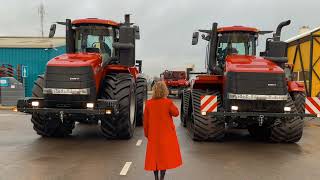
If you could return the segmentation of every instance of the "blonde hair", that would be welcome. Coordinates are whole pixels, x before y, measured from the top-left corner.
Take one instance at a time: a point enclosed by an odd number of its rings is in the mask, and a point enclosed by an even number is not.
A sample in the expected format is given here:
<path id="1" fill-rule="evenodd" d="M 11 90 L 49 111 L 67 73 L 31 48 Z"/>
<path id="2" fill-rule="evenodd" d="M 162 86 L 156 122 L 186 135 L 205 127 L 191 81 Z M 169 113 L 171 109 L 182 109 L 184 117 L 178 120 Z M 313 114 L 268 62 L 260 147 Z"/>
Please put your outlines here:
<path id="1" fill-rule="evenodd" d="M 164 81 L 160 81 L 156 82 L 152 88 L 153 93 L 152 94 L 152 98 L 155 99 L 166 98 L 168 95 L 169 94 L 168 89 Z"/>

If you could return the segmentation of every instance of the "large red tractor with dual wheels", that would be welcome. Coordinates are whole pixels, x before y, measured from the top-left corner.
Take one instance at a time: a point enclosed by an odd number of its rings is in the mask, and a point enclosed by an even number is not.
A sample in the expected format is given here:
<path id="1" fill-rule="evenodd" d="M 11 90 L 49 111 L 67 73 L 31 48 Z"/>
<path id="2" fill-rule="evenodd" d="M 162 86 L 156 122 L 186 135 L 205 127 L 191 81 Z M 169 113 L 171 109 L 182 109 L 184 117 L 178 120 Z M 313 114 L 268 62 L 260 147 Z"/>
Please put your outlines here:
<path id="1" fill-rule="evenodd" d="M 187 75 L 186 71 L 173 71 L 165 70 L 164 72 L 160 74 L 160 79 L 164 81 L 165 82 L 167 86 L 169 91 L 169 95 L 174 95 L 180 97 L 182 94 L 183 90 L 187 89 L 189 86 L 189 82 L 187 78 Z"/>
<path id="2" fill-rule="evenodd" d="M 40 135 L 49 137 L 64 136 L 71 134 L 76 122 L 84 122 L 89 121 L 100 122 L 102 132 L 107 138 L 116 139 L 127 139 L 132 137 L 136 125 L 142 125 L 143 111 L 143 106 L 147 93 L 147 85 L 146 80 L 140 73 L 142 62 L 135 59 L 135 42 L 139 37 L 139 28 L 130 22 L 130 16 L 126 14 L 124 23 L 118 23 L 113 21 L 93 18 L 85 19 L 80 19 L 72 21 L 68 19 L 64 22 L 57 23 L 66 26 L 66 53 L 49 61 L 44 75 L 40 75 L 34 85 L 33 92 L 33 97 L 18 101 L 17 107 L 19 111 L 32 114 L 32 122 L 34 126 L 34 130 Z M 53 38 L 55 31 L 55 25 L 53 25 L 49 36 Z M 135 66 L 138 62 L 139 67 Z"/>
<path id="3" fill-rule="evenodd" d="M 303 133 L 303 120 L 305 108 L 305 90 L 304 85 L 298 82 L 292 81 L 286 76 L 285 70 L 287 66 L 286 48 L 287 44 L 280 40 L 281 31 L 283 27 L 289 25 L 291 21 L 287 21 L 280 24 L 277 29 L 272 38 L 267 39 L 266 46 L 266 51 L 260 54 L 261 57 L 256 56 L 257 36 L 261 34 L 271 33 L 273 31 L 260 31 L 254 28 L 240 26 L 226 27 L 218 27 L 217 23 L 213 23 L 212 30 L 198 30 L 203 33 L 202 38 L 208 42 L 206 59 L 207 67 L 207 72 L 196 73 L 192 72 L 189 74 L 197 74 L 196 78 L 192 81 L 190 90 L 184 91 L 181 106 L 181 120 L 183 125 L 187 127 L 191 135 L 194 140 L 208 140 L 219 141 L 223 139 L 228 128 L 244 128 L 248 129 L 251 135 L 257 138 L 272 142 L 286 142 L 290 143 L 299 141 Z M 199 32 L 194 32 L 192 44 L 194 45 L 198 43 Z"/>

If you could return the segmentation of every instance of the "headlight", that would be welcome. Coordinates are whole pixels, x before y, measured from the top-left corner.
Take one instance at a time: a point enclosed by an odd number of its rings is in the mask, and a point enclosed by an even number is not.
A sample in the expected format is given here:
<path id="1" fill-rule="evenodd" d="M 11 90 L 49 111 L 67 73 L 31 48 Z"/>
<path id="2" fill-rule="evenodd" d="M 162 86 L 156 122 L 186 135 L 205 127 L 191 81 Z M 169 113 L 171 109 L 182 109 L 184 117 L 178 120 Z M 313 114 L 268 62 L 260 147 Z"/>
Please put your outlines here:
<path id="1" fill-rule="evenodd" d="M 33 107 L 38 107 L 39 105 L 39 101 L 32 101 L 31 104 Z"/>
<path id="2" fill-rule="evenodd" d="M 51 94 L 68 95 L 88 95 L 90 94 L 90 90 L 89 88 L 79 89 L 67 89 L 51 88 L 44 88 L 43 91 L 44 94 Z"/>
<path id="3" fill-rule="evenodd" d="M 112 114 L 112 110 L 108 109 L 107 109 L 105 113 L 109 115 L 110 114 Z"/>
<path id="4" fill-rule="evenodd" d="M 238 111 L 239 107 L 237 106 L 231 106 L 231 110 L 234 111 Z"/>
<path id="5" fill-rule="evenodd" d="M 290 112 L 291 111 L 291 107 L 284 107 L 284 111 L 286 112 Z"/>
<path id="6" fill-rule="evenodd" d="M 94 107 L 94 103 L 87 103 L 86 106 L 88 109 L 93 109 Z"/>

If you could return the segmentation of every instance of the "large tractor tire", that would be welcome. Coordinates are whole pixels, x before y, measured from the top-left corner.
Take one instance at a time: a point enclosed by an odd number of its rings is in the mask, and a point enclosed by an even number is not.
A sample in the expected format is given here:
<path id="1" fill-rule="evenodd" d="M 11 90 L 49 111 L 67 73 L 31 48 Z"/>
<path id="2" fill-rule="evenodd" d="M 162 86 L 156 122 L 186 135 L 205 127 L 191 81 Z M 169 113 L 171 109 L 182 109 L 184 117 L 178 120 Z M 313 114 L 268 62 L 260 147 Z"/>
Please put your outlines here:
<path id="1" fill-rule="evenodd" d="M 200 103 L 201 99 L 200 99 L 202 95 L 214 95 L 218 97 L 218 111 L 220 111 L 222 107 L 221 100 L 221 95 L 219 91 L 215 90 L 208 92 L 209 91 L 197 90 L 192 90 L 191 93 L 191 104 L 189 107 L 189 112 L 191 112 L 190 117 L 189 121 L 188 119 L 187 125 L 188 129 L 193 140 L 200 141 L 220 141 L 224 138 L 225 134 L 225 123 L 223 118 L 218 118 L 211 115 L 202 115 L 200 111 Z"/>
<path id="2" fill-rule="evenodd" d="M 292 98 L 294 102 L 295 107 L 296 107 L 298 113 L 304 114 L 305 112 L 305 104 L 306 94 L 303 92 L 293 92 L 292 94 Z"/>
<path id="3" fill-rule="evenodd" d="M 136 121 L 136 125 L 138 126 L 142 126 L 143 124 L 143 114 L 145 102 L 147 99 L 147 80 L 143 77 L 138 77 L 137 79 L 136 94 L 137 106 Z"/>
<path id="4" fill-rule="evenodd" d="M 303 120 L 301 117 L 289 117 L 291 118 L 278 119 L 276 120 L 274 125 L 271 127 L 269 140 L 270 142 L 279 143 L 293 143 L 298 142 L 301 138 L 303 133 L 303 129 L 304 125 Z M 286 105 L 287 107 L 291 107 L 291 111 L 294 113 L 298 113 L 298 111 L 295 106 L 295 104 L 291 97 L 291 96 L 288 95 L 288 99 Z"/>
<path id="5" fill-rule="evenodd" d="M 102 98 L 106 99 L 110 99 L 117 100 L 119 104 L 119 114 L 109 117 L 107 115 L 101 119 L 101 129 L 104 136 L 109 139 L 130 139 L 133 135 L 136 123 L 135 115 L 136 113 L 136 100 L 135 85 L 133 77 L 129 74 L 125 73 L 118 74 L 110 74 L 105 77 L 104 81 Z"/>
<path id="6" fill-rule="evenodd" d="M 31 121 L 33 124 L 33 128 L 37 133 L 38 134 L 45 137 L 63 137 L 71 134 L 73 129 L 74 129 L 75 125 L 74 121 L 70 120 L 67 119 L 62 122 L 58 117 L 50 117 L 44 114 L 37 113 L 33 113 L 32 116 Z M 45 81 L 44 80 L 44 76 L 42 75 L 41 74 L 35 82 L 32 91 L 32 96 L 42 98 L 43 96 L 43 89 Z"/>
<path id="7" fill-rule="evenodd" d="M 184 126 L 182 127 L 186 127 L 187 124 L 186 123 L 188 120 L 189 115 L 188 113 L 190 101 L 190 90 L 187 90 L 183 91 L 181 98 L 181 109 L 180 107 L 181 115 L 180 113 L 181 124 Z"/>

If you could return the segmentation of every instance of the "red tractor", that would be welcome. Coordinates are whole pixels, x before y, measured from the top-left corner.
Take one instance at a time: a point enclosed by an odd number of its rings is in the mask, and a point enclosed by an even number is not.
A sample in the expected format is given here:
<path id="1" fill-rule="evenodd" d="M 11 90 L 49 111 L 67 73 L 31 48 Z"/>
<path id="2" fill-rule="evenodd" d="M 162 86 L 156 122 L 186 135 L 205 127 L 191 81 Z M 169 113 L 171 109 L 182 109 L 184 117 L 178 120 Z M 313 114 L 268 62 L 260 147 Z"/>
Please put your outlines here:
<path id="1" fill-rule="evenodd" d="M 143 116 L 143 106 L 147 93 L 147 85 L 146 80 L 140 73 L 142 61 L 135 61 L 135 40 L 140 38 L 138 26 L 133 26 L 130 20 L 130 16 L 126 14 L 124 23 L 118 23 L 113 21 L 93 18 L 84 19 L 80 19 L 72 21 L 68 19 L 64 22 L 57 23 L 66 26 L 66 54 L 54 58 L 47 63 L 45 74 L 39 76 L 34 85 L 33 92 L 33 97 L 18 101 L 17 107 L 19 111 L 32 114 L 31 120 L 34 126 L 34 130 L 40 135 L 49 137 L 54 136 L 65 136 L 71 134 L 76 121 L 82 122 L 89 121 L 100 121 L 102 133 L 108 138 L 114 139 L 118 138 L 123 139 L 127 139 L 132 137 L 136 125 L 141 125 Z M 51 28 L 49 37 L 54 37 L 56 26 L 54 23 Z M 140 67 L 136 67 L 137 62 Z"/>
<path id="2" fill-rule="evenodd" d="M 259 139 L 266 140 L 272 142 L 286 142 L 291 143 L 299 141 L 303 133 L 303 117 L 308 116 L 304 114 L 305 96 L 305 90 L 304 85 L 298 82 L 291 81 L 287 78 L 284 70 L 287 62 L 286 51 L 287 44 L 280 40 L 281 31 L 283 27 L 289 25 L 291 21 L 281 22 L 272 38 L 267 39 L 266 47 L 266 51 L 260 54 L 261 57 L 256 56 L 257 39 L 259 34 L 271 33 L 273 31 L 260 31 L 255 28 L 238 26 L 218 28 L 217 23 L 213 23 L 212 30 L 198 30 L 203 33 L 202 38 L 208 42 L 206 57 L 207 72 L 196 73 L 191 71 L 190 74 L 197 74 L 196 78 L 192 80 L 190 89 L 183 92 L 181 107 L 181 120 L 183 125 L 187 127 L 191 135 L 194 140 L 208 140 L 219 141 L 223 139 L 228 128 L 244 128 L 248 129 L 251 135 Z M 198 43 L 199 32 L 194 32 L 192 44 L 194 45 Z"/>
<path id="3" fill-rule="evenodd" d="M 189 87 L 189 82 L 187 79 L 187 75 L 185 71 L 169 71 L 167 70 L 160 74 L 160 79 L 164 81 L 165 82 L 167 86 L 169 91 L 169 95 L 175 95 L 179 97 L 182 95 L 183 90 Z"/>

